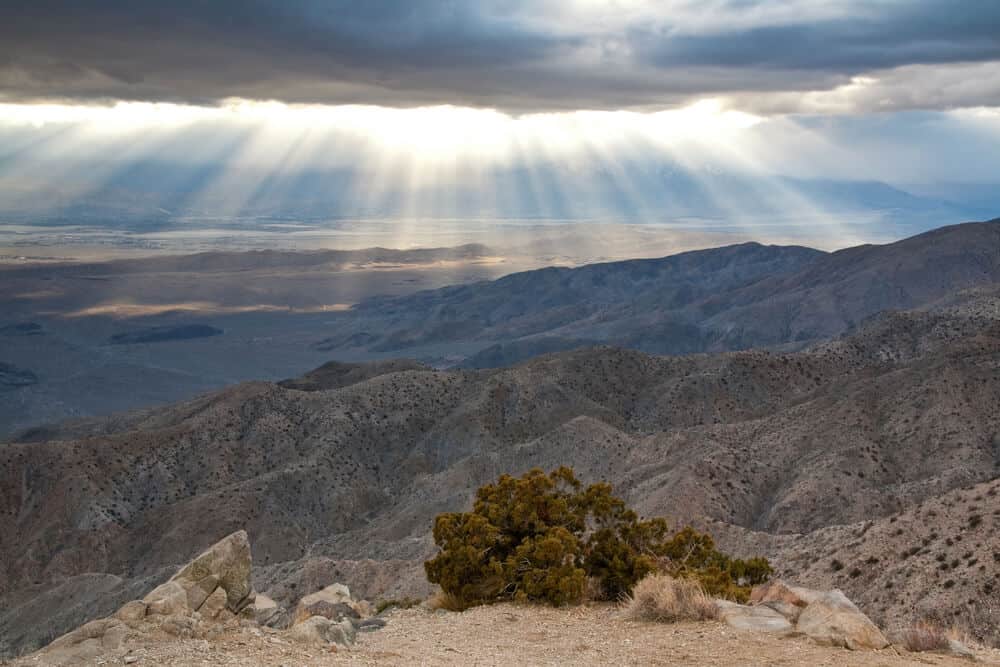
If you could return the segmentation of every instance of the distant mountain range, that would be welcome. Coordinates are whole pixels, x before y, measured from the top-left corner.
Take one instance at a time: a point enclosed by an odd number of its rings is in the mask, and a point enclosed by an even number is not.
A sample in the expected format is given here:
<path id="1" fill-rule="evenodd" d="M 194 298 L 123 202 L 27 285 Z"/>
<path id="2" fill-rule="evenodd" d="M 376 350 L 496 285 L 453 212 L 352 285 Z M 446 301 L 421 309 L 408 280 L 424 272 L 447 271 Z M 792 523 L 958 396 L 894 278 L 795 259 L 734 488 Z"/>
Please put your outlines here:
<path id="1" fill-rule="evenodd" d="M 537 354 L 604 343 L 662 354 L 723 351 L 764 347 L 794 349 L 848 332 L 873 315 L 889 309 L 908 309 L 928 304 L 956 290 L 1000 282 L 1000 221 L 947 226 L 885 246 L 860 246 L 828 254 L 807 248 L 766 246 L 753 243 L 686 253 L 660 259 L 627 261 L 570 268 L 550 268 L 510 275 L 495 281 L 443 288 L 399 297 L 369 299 L 331 319 L 333 334 L 315 343 L 317 349 L 348 357 L 364 352 L 423 357 L 452 344 L 450 361 L 466 367 L 506 366 Z"/>

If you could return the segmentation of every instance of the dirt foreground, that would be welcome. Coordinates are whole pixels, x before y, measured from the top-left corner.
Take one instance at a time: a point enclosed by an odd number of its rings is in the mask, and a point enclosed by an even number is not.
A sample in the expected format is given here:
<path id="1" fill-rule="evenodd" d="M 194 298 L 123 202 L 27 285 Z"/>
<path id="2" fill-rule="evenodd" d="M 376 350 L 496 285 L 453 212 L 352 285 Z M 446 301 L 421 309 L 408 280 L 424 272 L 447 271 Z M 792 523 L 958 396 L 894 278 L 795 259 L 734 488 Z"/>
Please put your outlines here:
<path id="1" fill-rule="evenodd" d="M 285 666 L 312 665 L 617 665 L 821 666 L 969 665 L 970 661 L 926 652 L 917 654 L 894 648 L 869 653 L 819 646 L 803 637 L 783 637 L 737 630 L 717 622 L 666 625 L 628 621 L 616 607 L 602 606 L 555 609 L 504 604 L 473 609 L 462 613 L 430 612 L 418 608 L 387 613 L 388 624 L 384 629 L 358 635 L 357 644 L 349 648 L 324 649 L 290 643 L 282 633 L 259 627 L 236 628 L 212 640 L 129 638 L 121 649 L 88 664 Z M 981 664 L 1000 664 L 1000 651 L 977 651 Z M 17 660 L 13 665 L 44 665 L 44 661 L 36 655 Z"/>

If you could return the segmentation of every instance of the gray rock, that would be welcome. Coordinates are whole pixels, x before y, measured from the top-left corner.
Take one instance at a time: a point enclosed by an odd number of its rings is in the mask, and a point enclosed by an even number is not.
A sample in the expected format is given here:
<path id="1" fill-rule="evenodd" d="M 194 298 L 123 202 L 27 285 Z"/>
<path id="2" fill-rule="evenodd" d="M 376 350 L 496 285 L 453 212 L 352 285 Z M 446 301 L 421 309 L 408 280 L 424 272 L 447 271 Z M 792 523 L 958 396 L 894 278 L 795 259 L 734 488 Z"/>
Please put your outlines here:
<path id="1" fill-rule="evenodd" d="M 291 624 L 291 618 L 286 609 L 278 604 L 271 598 L 265 595 L 257 594 L 253 607 L 253 619 L 260 625 L 277 629 L 287 629 Z"/>
<path id="2" fill-rule="evenodd" d="M 295 608 L 292 624 L 294 625 L 312 616 L 326 614 L 310 611 L 314 607 L 318 610 L 323 608 L 316 606 L 322 603 L 333 605 L 343 604 L 351 606 L 352 600 L 349 588 L 342 584 L 334 583 L 318 591 L 305 596 L 301 598 Z"/>
<path id="3" fill-rule="evenodd" d="M 783 601 L 776 600 L 763 603 L 759 606 L 769 608 L 780 614 L 792 623 L 796 622 L 801 613 L 803 608 Z"/>
<path id="4" fill-rule="evenodd" d="M 792 631 L 792 625 L 787 618 L 780 613 L 766 606 L 753 606 L 743 605 L 723 600 L 716 600 L 720 620 L 735 628 L 756 631 L 774 633 L 787 633 Z"/>
<path id="5" fill-rule="evenodd" d="M 360 614 L 350 605 L 344 602 L 334 603 L 323 600 L 319 600 L 304 606 L 300 603 L 297 609 L 296 623 L 313 616 L 321 616 L 337 622 L 347 619 L 353 620 L 361 618 Z"/>
<path id="6" fill-rule="evenodd" d="M 808 636 L 819 644 L 845 647 L 853 650 L 864 649 L 882 649 L 890 644 L 879 628 L 864 614 L 839 590 L 832 590 L 810 603 L 801 613 L 795 627 L 796 631 Z"/>

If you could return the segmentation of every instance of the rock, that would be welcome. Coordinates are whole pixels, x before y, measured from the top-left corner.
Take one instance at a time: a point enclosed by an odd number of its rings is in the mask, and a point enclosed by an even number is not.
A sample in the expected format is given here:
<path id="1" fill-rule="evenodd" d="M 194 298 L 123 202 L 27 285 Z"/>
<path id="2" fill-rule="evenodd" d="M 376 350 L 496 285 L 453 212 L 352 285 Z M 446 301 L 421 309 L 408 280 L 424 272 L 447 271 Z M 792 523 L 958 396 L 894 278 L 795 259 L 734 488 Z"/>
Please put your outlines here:
<path id="1" fill-rule="evenodd" d="M 767 601 L 758 606 L 764 608 L 768 608 L 780 614 L 794 624 L 800 615 L 803 608 L 786 602 L 776 600 L 774 601 Z"/>
<path id="2" fill-rule="evenodd" d="M 343 645 L 353 644 L 355 637 L 355 629 L 349 620 L 334 622 L 329 619 L 319 616 L 313 616 L 293 626 L 288 632 L 289 639 L 304 644 L 324 646 L 332 643 Z"/>
<path id="3" fill-rule="evenodd" d="M 215 589 L 204 602 L 198 610 L 202 617 L 208 619 L 214 619 L 218 618 L 221 612 L 226 611 L 227 597 L 226 592 L 221 587 Z"/>
<path id="4" fill-rule="evenodd" d="M 105 618 L 86 623 L 75 630 L 56 639 L 43 650 L 44 663 L 55 665 L 75 665 L 93 659 L 106 650 L 114 650 L 120 647 L 128 631 L 122 622 L 115 618 Z"/>
<path id="5" fill-rule="evenodd" d="M 291 619 L 286 609 L 277 604 L 272 598 L 261 594 L 257 594 L 253 607 L 254 619 L 259 625 L 271 628 L 284 629 L 291 625 Z"/>
<path id="6" fill-rule="evenodd" d="M 808 636 L 819 644 L 845 647 L 853 650 L 862 649 L 882 649 L 890 644 L 877 626 L 865 615 L 838 589 L 823 594 L 817 599 L 813 601 L 801 612 L 795 627 L 796 631 Z"/>
<path id="7" fill-rule="evenodd" d="M 310 605 L 315 602 L 324 601 L 332 603 L 348 603 L 352 600 L 349 588 L 342 584 L 336 583 L 326 587 L 321 590 L 303 597 L 299 602 L 298 607 L 305 607 Z"/>
<path id="8" fill-rule="evenodd" d="M 194 637 L 198 629 L 198 619 L 191 615 L 177 614 L 164 617 L 159 627 L 162 631 L 170 635 L 182 638 L 189 638 Z"/>
<path id="9" fill-rule="evenodd" d="M 749 602 L 754 605 L 772 602 L 780 602 L 802 608 L 823 596 L 823 591 L 790 585 L 780 580 L 773 580 L 752 589 Z"/>
<path id="10" fill-rule="evenodd" d="M 793 627 L 787 618 L 780 613 L 766 606 L 753 606 L 743 605 L 723 600 L 716 600 L 719 611 L 719 618 L 732 627 L 747 630 L 778 633 L 787 633 L 792 631 Z"/>
<path id="11" fill-rule="evenodd" d="M 254 601 L 250 581 L 250 574 L 252 563 L 247 533 L 241 530 L 222 539 L 182 568 L 171 580 L 181 585 L 188 594 L 189 605 L 192 610 L 198 610 L 211 593 L 218 587 L 223 589 L 227 596 L 226 607 L 235 614 Z"/>
<path id="12" fill-rule="evenodd" d="M 147 615 L 147 606 L 145 602 L 138 600 L 134 600 L 125 604 L 115 613 L 115 617 L 123 621 L 131 623 L 140 621 Z"/>
<path id="13" fill-rule="evenodd" d="M 128 633 L 128 628 L 124 625 L 121 624 L 108 627 L 105 631 L 101 639 L 102 648 L 108 650 L 114 650 L 120 647 Z"/>
<path id="14" fill-rule="evenodd" d="M 299 604 L 296 613 L 296 617 L 293 622 L 293 625 L 313 616 L 321 616 L 336 622 L 346 619 L 360 619 L 361 617 L 351 605 L 343 602 L 333 603 L 323 600 L 319 600 L 306 605 Z"/>
<path id="15" fill-rule="evenodd" d="M 189 606 L 187 592 L 180 584 L 172 579 L 151 591 L 143 600 L 146 605 L 148 615 L 160 615 L 164 616 L 178 614 L 190 613 L 193 609 Z"/>
<path id="16" fill-rule="evenodd" d="M 130 656 L 125 656 L 123 659 L 123 663 L 126 664 L 133 664 L 137 662 L 138 662 L 139 658 L 140 657 L 132 655 Z"/>
<path id="17" fill-rule="evenodd" d="M 318 591 L 305 596 L 299 600 L 292 616 L 292 626 L 316 614 L 308 611 L 319 603 L 351 605 L 352 601 L 349 588 L 343 584 L 335 583 Z"/>
<path id="18" fill-rule="evenodd" d="M 255 594 L 250 584 L 251 554 L 246 532 L 238 531 L 221 540 L 179 570 L 171 579 L 155 588 L 141 600 L 134 600 L 125 604 L 111 617 L 90 622 L 52 642 L 42 652 L 48 664 L 77 664 L 91 659 L 104 652 L 117 650 L 128 634 L 130 625 L 136 631 L 149 624 L 168 634 L 185 638 L 204 635 L 219 630 L 221 622 L 231 621 L 240 614 L 253 621 Z M 353 641 L 354 629 L 348 621 L 347 627 L 335 626 L 326 633 L 346 642 L 348 637 Z M 334 598 L 348 589 L 342 587 L 326 592 L 325 598 Z M 341 616 L 349 617 L 354 611 L 348 605 L 342 604 Z M 207 626 L 202 619 L 215 622 Z"/>
<path id="19" fill-rule="evenodd" d="M 354 621 L 354 628 L 358 631 L 368 632 L 383 628 L 387 625 L 387 621 L 383 618 L 367 618 Z"/>
<path id="20" fill-rule="evenodd" d="M 361 618 L 366 618 L 374 615 L 374 606 L 367 600 L 360 600 L 354 601 L 352 600 L 349 604 Z"/>

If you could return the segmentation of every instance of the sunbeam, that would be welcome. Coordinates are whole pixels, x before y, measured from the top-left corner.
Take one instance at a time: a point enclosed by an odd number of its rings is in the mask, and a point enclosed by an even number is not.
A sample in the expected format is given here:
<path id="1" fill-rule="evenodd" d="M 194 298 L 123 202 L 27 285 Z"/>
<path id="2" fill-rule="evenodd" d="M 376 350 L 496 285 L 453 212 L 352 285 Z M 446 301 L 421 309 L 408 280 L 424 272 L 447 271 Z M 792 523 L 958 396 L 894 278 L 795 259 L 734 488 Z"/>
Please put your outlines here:
<path id="1" fill-rule="evenodd" d="M 727 107 L 723 100 L 707 98 L 677 109 L 653 111 L 581 111 L 511 114 L 496 110 L 451 106 L 400 108 L 353 105 L 301 105 L 233 99 L 213 107 L 121 102 L 111 106 L 0 104 L 0 132 L 15 137 L 0 160 L 0 186 L 5 213 L 72 216 L 86 206 L 93 220 L 127 192 L 114 213 L 176 220 L 286 217 L 316 220 L 385 219 L 393 226 L 395 244 L 404 247 L 425 243 L 430 221 L 512 219 L 610 221 L 664 225 L 725 226 L 748 235 L 766 225 L 804 226 L 834 246 L 857 241 L 857 225 L 879 217 L 864 206 L 838 201 L 835 212 L 815 187 L 804 187 L 802 178 L 879 179 L 902 149 L 868 161 L 834 141 L 807 119 L 765 118 Z M 997 141 L 995 112 L 965 112 L 970 128 Z"/>

